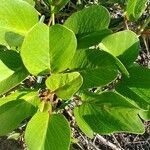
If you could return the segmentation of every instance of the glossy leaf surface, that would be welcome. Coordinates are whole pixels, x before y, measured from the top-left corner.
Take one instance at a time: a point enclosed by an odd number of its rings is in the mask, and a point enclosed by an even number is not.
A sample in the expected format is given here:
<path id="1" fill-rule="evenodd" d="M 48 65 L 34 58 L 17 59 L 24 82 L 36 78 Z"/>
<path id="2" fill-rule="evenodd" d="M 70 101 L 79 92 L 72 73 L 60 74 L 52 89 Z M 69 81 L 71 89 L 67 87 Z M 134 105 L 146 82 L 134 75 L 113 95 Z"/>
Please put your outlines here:
<path id="1" fill-rule="evenodd" d="M 25 140 L 29 149 L 34 150 L 67 150 L 69 149 L 70 141 L 71 136 L 70 131 L 69 125 L 67 121 L 64 116 L 56 114 L 49 115 L 49 113 L 47 112 L 43 113 L 39 112 L 35 114 L 28 124 L 28 125 L 25 132 Z"/>
<path id="2" fill-rule="evenodd" d="M 26 32 L 38 22 L 38 15 L 35 9 L 27 3 L 21 0 L 1 0 L 0 7 L 0 27 L 10 31 L 22 34 L 26 34 Z"/>
<path id="3" fill-rule="evenodd" d="M 89 48 L 89 46 L 92 46 L 98 44 L 103 38 L 111 33 L 111 31 L 107 29 L 109 25 L 110 21 L 110 16 L 108 11 L 102 6 L 98 6 L 94 5 L 77 12 L 70 16 L 66 21 L 64 25 L 68 27 L 70 29 L 76 34 L 79 46 L 78 44 L 78 48 L 80 49 L 85 48 Z"/>
<path id="4" fill-rule="evenodd" d="M 78 37 L 84 34 L 90 33 L 93 32 L 100 31 L 100 30 L 108 28 L 110 20 L 109 14 L 107 10 L 102 6 L 95 6 L 97 5 L 86 8 L 76 13 L 75 13 L 66 20 L 65 25 L 66 26 L 72 30 Z"/>
<path id="5" fill-rule="evenodd" d="M 45 73 L 50 73 L 50 72 L 54 73 L 64 71 L 68 66 L 74 55 L 76 48 L 76 40 L 75 36 L 72 31 L 61 25 L 55 25 L 49 28 L 45 24 L 41 23 L 38 23 L 28 34 L 25 39 L 22 46 L 21 53 L 22 58 L 25 65 L 31 74 L 32 74 L 36 75 L 44 72 Z"/>
<path id="6" fill-rule="evenodd" d="M 81 75 L 77 72 L 72 72 L 74 73 L 57 74 L 52 75 L 47 79 L 46 83 L 47 87 L 51 90 L 49 91 L 56 93 L 58 97 L 62 98 L 63 99 L 68 99 L 72 97 L 74 93 L 75 94 L 78 91 L 82 84 L 83 80 Z"/>
<path id="7" fill-rule="evenodd" d="M 108 36 L 105 38 L 104 38 L 100 44 L 100 48 L 110 53 L 114 56 L 119 58 L 122 63 L 127 66 L 134 62 L 136 59 L 139 53 L 139 40 L 137 36 L 134 32 L 127 30 L 123 31 L 121 31 Z"/>

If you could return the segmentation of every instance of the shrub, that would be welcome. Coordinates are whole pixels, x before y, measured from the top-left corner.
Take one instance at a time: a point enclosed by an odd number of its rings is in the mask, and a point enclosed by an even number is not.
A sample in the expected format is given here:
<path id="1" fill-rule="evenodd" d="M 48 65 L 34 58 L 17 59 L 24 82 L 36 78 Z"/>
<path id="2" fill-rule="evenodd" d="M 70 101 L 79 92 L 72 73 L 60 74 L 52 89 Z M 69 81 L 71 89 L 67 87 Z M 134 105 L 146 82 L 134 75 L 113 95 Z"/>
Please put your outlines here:
<path id="1" fill-rule="evenodd" d="M 113 32 L 115 19 L 111 19 L 110 13 L 107 9 L 111 3 L 119 2 L 122 9 L 125 8 L 125 21 L 137 23 L 146 8 L 147 0 L 109 1 L 102 1 L 103 5 L 92 5 L 74 13 L 67 19 L 63 25 L 59 24 L 55 24 L 55 15 L 67 4 L 69 0 L 45 0 L 45 3 L 51 7 L 51 17 L 48 26 L 44 22 L 44 16 L 39 21 L 39 16 L 34 6 L 35 2 L 28 0 L 1 0 L 0 7 L 0 44 L 3 45 L 0 50 L 0 92 L 1 96 L 0 105 L 0 136 L 5 135 L 18 128 L 22 121 L 29 119 L 25 132 L 25 141 L 29 150 L 65 150 L 69 149 L 71 141 L 71 131 L 68 121 L 62 113 L 66 106 L 74 101 L 74 114 L 76 122 L 80 128 L 88 137 L 92 138 L 95 132 L 104 135 L 117 132 L 126 132 L 138 134 L 144 133 L 144 126 L 141 119 L 150 120 L 150 70 L 136 63 L 140 48 L 140 42 L 139 38 L 146 29 L 150 17 L 145 21 L 141 28 L 134 32 L 130 30 L 118 30 L 118 32 Z M 20 83 L 29 77 L 33 79 L 37 78 L 36 84 L 32 87 L 27 88 Z"/>

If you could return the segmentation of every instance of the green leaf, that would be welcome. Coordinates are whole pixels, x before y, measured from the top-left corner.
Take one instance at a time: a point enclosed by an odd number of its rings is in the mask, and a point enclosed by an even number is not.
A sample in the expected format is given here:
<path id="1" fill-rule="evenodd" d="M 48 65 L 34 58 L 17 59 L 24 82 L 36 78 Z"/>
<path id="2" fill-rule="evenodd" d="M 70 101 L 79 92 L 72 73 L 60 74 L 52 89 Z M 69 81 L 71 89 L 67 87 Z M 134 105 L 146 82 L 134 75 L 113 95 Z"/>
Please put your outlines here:
<path id="1" fill-rule="evenodd" d="M 6 32 L 5 35 L 5 39 L 9 46 L 12 47 L 21 47 L 22 43 L 23 43 L 24 37 L 22 35 L 12 32 Z"/>
<path id="2" fill-rule="evenodd" d="M 33 115 L 37 109 L 36 103 L 39 103 L 39 100 L 36 95 L 32 92 L 33 93 L 20 93 L 20 96 L 18 92 L 14 97 L 12 96 L 11 96 L 7 98 L 2 99 L 2 103 L 0 99 L 0 119 L 2 123 L 1 122 L 0 129 L 0 136 L 5 135 L 10 132 L 17 128 L 24 119 L 29 117 Z M 25 94 L 27 95 L 24 95 Z"/>
<path id="3" fill-rule="evenodd" d="M 44 112 L 49 112 L 47 111 L 52 112 L 52 106 L 50 102 L 48 101 L 44 102 L 46 101 L 42 101 L 39 106 L 39 111 Z"/>
<path id="4" fill-rule="evenodd" d="M 50 56 L 51 72 L 59 72 L 63 71 L 67 68 L 71 61 L 75 53 L 77 45 L 76 38 L 73 32 L 67 28 L 61 25 L 54 25 L 56 26 L 52 26 L 49 30 L 49 48 Z"/>
<path id="5" fill-rule="evenodd" d="M 108 52 L 114 56 L 119 58 L 122 63 L 126 66 L 127 66 L 133 63 L 136 59 L 139 53 L 139 40 L 136 34 L 133 32 L 129 30 L 125 30 L 127 31 L 121 31 L 108 36 L 102 40 L 102 41 L 99 46 L 100 46 L 100 48 L 107 52 Z"/>
<path id="6" fill-rule="evenodd" d="M 33 150 L 65 150 L 69 149 L 69 147 L 71 139 L 71 135 L 69 125 L 67 121 L 64 116 L 56 114 L 53 114 L 51 115 L 47 113 L 48 112 L 44 113 L 39 112 L 35 114 L 35 115 L 29 122 L 26 129 L 25 134 L 25 139 L 28 149 Z"/>
<path id="7" fill-rule="evenodd" d="M 99 44 L 103 38 L 104 38 L 112 33 L 112 31 L 108 29 L 103 29 L 105 30 L 98 31 L 83 35 L 77 39 L 78 41 L 78 49 L 85 49 L 91 47 L 91 46 Z"/>
<path id="8" fill-rule="evenodd" d="M 127 10 L 127 16 L 129 20 L 133 21 L 134 20 L 138 20 L 139 19 L 146 8 L 147 7 L 146 4 L 148 1 L 149 0 L 128 0 L 127 5 L 126 12 Z"/>
<path id="9" fill-rule="evenodd" d="M 116 60 L 108 53 L 107 52 L 94 49 L 91 49 L 87 50 L 80 50 L 76 51 L 76 53 L 69 68 L 72 71 L 77 71 L 82 75 L 83 79 L 83 83 L 82 87 L 83 89 L 88 88 L 96 87 L 105 85 L 109 83 L 114 80 L 117 76 L 118 72 L 116 65 Z"/>
<path id="10" fill-rule="evenodd" d="M 118 84 L 116 88 L 117 92 L 118 92 L 128 99 L 131 103 L 140 108 L 143 110 L 148 110 L 149 106 L 149 102 L 147 102 L 149 98 L 147 96 L 149 96 L 148 92 L 150 91 L 148 90 L 136 88 L 137 87 L 131 87 L 127 85 L 126 86 L 126 82 L 120 82 L 122 83 Z M 145 96 L 144 95 L 146 94 L 142 92 L 144 91 L 143 90 L 148 94 Z M 144 98 L 147 97 L 146 99 Z"/>
<path id="11" fill-rule="evenodd" d="M 36 75 L 48 69 L 50 69 L 50 65 L 49 50 L 49 31 L 48 27 L 44 24 L 43 23 L 39 23 L 35 25 L 29 32 L 25 38 L 23 43 L 22 45 L 21 52 L 21 56 L 24 64 L 30 73 Z"/>
<path id="12" fill-rule="evenodd" d="M 56 13 L 60 11 L 70 0 L 48 0 L 51 5 L 54 6 L 53 12 Z"/>
<path id="13" fill-rule="evenodd" d="M 5 38 L 5 33 L 8 31 L 0 27 L 0 45 L 3 45 L 8 46 L 8 44 Z"/>
<path id="14" fill-rule="evenodd" d="M 150 77 L 149 79 L 150 73 L 150 69 L 148 69 L 138 65 L 135 65 L 129 68 L 128 69 L 130 76 L 129 78 L 123 78 L 123 80 L 117 85 L 116 90 L 127 98 L 133 103 L 139 107 L 144 110 L 149 110 L 150 100 Z"/>
<path id="15" fill-rule="evenodd" d="M 94 136 L 94 132 L 92 130 L 85 121 L 82 117 L 82 113 L 81 115 L 78 107 L 75 107 L 74 110 L 75 119 L 77 123 L 77 124 L 83 133 L 85 133 L 85 135 L 92 139 Z"/>
<path id="16" fill-rule="evenodd" d="M 143 120 L 148 121 L 150 120 L 150 107 L 148 111 L 140 111 L 139 116 L 140 114 L 140 116 Z"/>
<path id="17" fill-rule="evenodd" d="M 36 75 L 44 72 L 49 73 L 51 72 L 54 73 L 63 71 L 67 69 L 69 64 L 73 57 L 76 49 L 76 40 L 75 36 L 72 31 L 61 25 L 55 25 L 49 28 L 45 24 L 41 23 L 37 23 L 32 29 L 25 38 L 21 49 L 21 55 L 24 63 L 26 67 L 29 71 L 32 74 Z"/>
<path id="18" fill-rule="evenodd" d="M 114 109 L 130 109 L 128 110 L 132 109 L 137 110 L 138 108 L 132 104 L 121 95 L 119 93 L 115 92 L 103 92 L 100 94 L 98 94 L 90 92 L 86 92 L 84 91 L 81 96 L 81 98 L 82 100 L 91 104 L 91 103 L 95 105 L 97 105 L 103 109 L 111 109 L 109 110 Z"/>
<path id="19" fill-rule="evenodd" d="M 110 21 L 110 17 L 109 13 L 105 7 L 101 6 L 94 5 L 94 6 L 89 7 L 75 13 L 69 17 L 66 21 L 64 25 L 66 26 L 74 32 L 77 36 L 77 37 L 81 37 L 83 35 L 98 31 L 100 31 L 104 29 L 108 28 Z"/>
<path id="20" fill-rule="evenodd" d="M 125 78 L 125 80 L 130 87 L 138 87 L 147 89 L 150 88 L 150 77 L 149 79 L 150 73 L 150 69 L 144 67 L 137 64 L 132 65 L 129 69 L 128 67 L 128 70 L 130 74 L 130 78 Z"/>
<path id="21" fill-rule="evenodd" d="M 118 67 L 118 68 L 122 74 L 128 77 L 129 77 L 129 73 L 127 69 L 121 61 L 116 57 L 113 58 L 116 60 L 116 64 Z"/>
<path id="22" fill-rule="evenodd" d="M 19 91 L 14 91 L 16 92 L 9 94 L 11 95 L 5 96 L 7 97 L 0 98 L 0 106 L 2 106 L 2 105 L 14 100 L 21 99 L 25 100 L 32 104 L 33 106 L 38 107 L 38 106 L 40 103 L 39 96 L 38 98 L 38 93 L 37 91 L 27 90 L 23 90 L 23 91 L 21 90 Z"/>
<path id="23" fill-rule="evenodd" d="M 0 106 L 2 106 L 4 104 L 17 99 L 17 98 L 20 94 L 20 92 L 16 92 L 14 93 L 13 93 L 5 97 L 0 98 Z"/>
<path id="24" fill-rule="evenodd" d="M 68 99 L 70 98 L 78 91 L 82 84 L 83 80 L 81 76 L 78 72 L 71 72 L 73 73 L 58 74 L 54 74 L 49 77 L 46 81 L 46 83 L 47 87 L 51 90 L 49 91 L 56 93 L 58 97 L 62 98 L 63 99 Z"/>
<path id="25" fill-rule="evenodd" d="M 33 0 L 22 0 L 25 1 L 31 5 L 31 6 L 35 6 L 35 1 Z"/>
<path id="26" fill-rule="evenodd" d="M 81 118 L 85 121 L 92 130 L 94 132 L 101 134 L 108 134 L 116 132 L 123 132 L 138 133 L 143 133 L 144 131 L 144 126 L 138 116 L 138 110 L 135 106 L 130 103 L 123 97 L 117 93 L 111 92 L 105 92 L 99 95 L 94 93 L 88 93 L 84 95 L 85 100 L 87 101 L 84 100 L 82 105 L 78 107 L 79 114 L 81 114 Z"/>
<path id="27" fill-rule="evenodd" d="M 6 44 L 5 39 L 5 33 L 8 32 L 14 32 L 24 36 L 30 29 L 32 27 L 38 22 L 38 14 L 36 10 L 30 5 L 27 3 L 21 0 L 1 0 L 0 7 L 0 33 L 1 37 L 0 40 L 0 44 Z"/>
<path id="28" fill-rule="evenodd" d="M 9 50 L 5 51 L 0 51 L 0 70 L 1 68 L 0 77 L 0 94 L 2 94 L 8 91 L 16 86 L 25 79 L 28 75 L 29 74 L 25 68 L 23 64 L 19 54 L 16 52 L 11 50 L 7 51 Z"/>
<path id="29" fill-rule="evenodd" d="M 76 34 L 78 41 L 78 48 L 88 48 L 91 46 L 98 44 L 103 38 L 111 33 L 111 31 L 107 29 L 109 25 L 110 21 L 110 16 L 108 11 L 102 6 L 100 6 L 94 5 L 77 12 L 70 16 L 66 21 L 64 25 L 68 27 L 70 29 Z"/>

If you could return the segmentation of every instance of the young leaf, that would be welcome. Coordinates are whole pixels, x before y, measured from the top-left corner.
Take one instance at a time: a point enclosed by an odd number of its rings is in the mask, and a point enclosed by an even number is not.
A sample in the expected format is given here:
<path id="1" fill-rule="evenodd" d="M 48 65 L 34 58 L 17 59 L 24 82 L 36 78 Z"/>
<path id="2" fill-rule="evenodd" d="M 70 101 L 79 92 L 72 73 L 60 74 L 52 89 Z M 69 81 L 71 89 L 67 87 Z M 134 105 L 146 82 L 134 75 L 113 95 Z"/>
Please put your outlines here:
<path id="1" fill-rule="evenodd" d="M 107 52 L 111 53 L 113 56 L 118 57 L 123 64 L 127 66 L 133 63 L 136 59 L 138 55 L 139 51 L 139 40 L 137 36 L 134 32 L 127 30 L 125 31 L 121 31 L 108 36 L 102 40 L 102 41 L 99 46 L 100 46 L 100 48 Z"/>
<path id="2" fill-rule="evenodd" d="M 9 101 L 8 99 L 7 103 L 2 102 L 4 103 L 1 105 L 0 106 L 0 119 L 2 123 L 1 122 L 0 129 L 0 136 L 5 135 L 10 132 L 11 132 L 19 126 L 19 125 L 24 119 L 29 117 L 33 115 L 37 109 L 38 108 L 31 104 L 36 103 L 35 101 L 36 101 L 40 100 L 36 98 L 35 99 L 32 92 L 32 97 L 30 93 L 24 96 L 21 96 L 21 92 L 20 94 L 20 98 L 18 94 L 18 98 L 14 100 L 12 99 Z"/>
<path id="3" fill-rule="evenodd" d="M 61 25 L 55 25 L 49 28 L 45 25 L 42 23 L 38 23 L 30 31 L 27 36 L 26 36 L 21 49 L 21 55 L 24 63 L 26 67 L 29 71 L 32 74 L 36 75 L 44 72 L 49 73 L 51 72 L 54 73 L 63 71 L 67 69 L 69 64 L 73 57 L 76 49 L 76 40 L 75 36 L 72 31 Z"/>
<path id="4" fill-rule="evenodd" d="M 37 112 L 29 122 L 26 129 L 25 134 L 25 140 L 29 150 L 68 150 L 69 148 L 71 137 L 71 135 L 69 125 L 67 121 L 64 116 L 56 114 L 52 114 L 51 116 L 48 112 L 41 113 L 43 112 Z"/>
<path id="5" fill-rule="evenodd" d="M 0 76 L 0 94 L 2 94 L 8 91 L 17 85 L 27 77 L 29 73 L 28 73 L 23 64 L 19 54 L 16 52 L 11 50 L 7 51 L 9 50 L 5 51 L 0 51 L 0 71 L 1 69 Z"/>
<path id="6" fill-rule="evenodd" d="M 138 111 L 136 107 L 130 103 L 123 97 L 120 95 L 116 93 L 110 92 L 105 92 L 101 94 L 100 95 L 92 93 L 89 94 L 84 97 L 88 98 L 89 99 L 84 102 L 84 100 L 82 105 L 78 108 L 79 113 L 84 120 L 93 131 L 94 132 L 101 134 L 108 134 L 116 132 L 123 132 L 138 133 L 143 133 L 144 131 L 144 126 L 141 121 L 137 114 L 138 114 Z"/>
<path id="7" fill-rule="evenodd" d="M 138 20 L 139 19 L 146 8 L 146 2 L 147 4 L 148 0 L 128 0 L 127 5 L 126 12 L 127 10 L 127 15 L 128 19 L 132 21 L 133 20 Z"/>
<path id="8" fill-rule="evenodd" d="M 69 68 L 72 71 L 79 71 L 83 78 L 83 82 L 82 89 L 96 87 L 105 85 L 109 83 L 117 77 L 118 71 L 116 66 L 116 62 L 114 58 L 108 53 L 107 52 L 94 49 L 91 49 L 87 50 L 80 50 L 76 51 L 76 53 L 73 59 Z"/>
<path id="9" fill-rule="evenodd" d="M 81 86 L 83 81 L 81 80 L 83 80 L 81 76 L 78 72 L 71 72 L 73 73 L 58 74 L 54 74 L 49 77 L 46 82 L 47 87 L 49 88 L 51 92 L 55 92 L 57 95 L 59 97 L 63 99 L 68 99 L 72 97 L 79 89 Z"/>

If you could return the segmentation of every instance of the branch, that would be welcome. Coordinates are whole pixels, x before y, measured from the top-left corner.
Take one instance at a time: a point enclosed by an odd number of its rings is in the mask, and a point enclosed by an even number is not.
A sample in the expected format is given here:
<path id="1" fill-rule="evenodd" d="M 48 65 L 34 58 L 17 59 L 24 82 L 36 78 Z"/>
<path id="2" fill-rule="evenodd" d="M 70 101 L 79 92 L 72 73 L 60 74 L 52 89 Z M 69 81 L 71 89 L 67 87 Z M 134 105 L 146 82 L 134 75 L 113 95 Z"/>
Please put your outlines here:
<path id="1" fill-rule="evenodd" d="M 108 141 L 100 135 L 96 135 L 99 140 L 104 144 L 108 146 L 113 150 L 123 150 L 112 143 Z"/>

